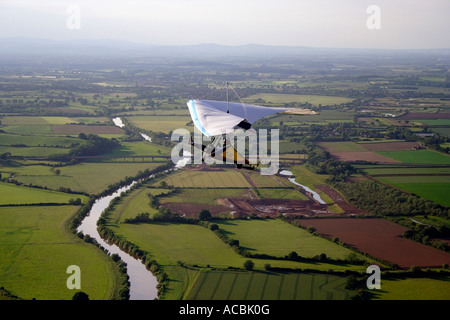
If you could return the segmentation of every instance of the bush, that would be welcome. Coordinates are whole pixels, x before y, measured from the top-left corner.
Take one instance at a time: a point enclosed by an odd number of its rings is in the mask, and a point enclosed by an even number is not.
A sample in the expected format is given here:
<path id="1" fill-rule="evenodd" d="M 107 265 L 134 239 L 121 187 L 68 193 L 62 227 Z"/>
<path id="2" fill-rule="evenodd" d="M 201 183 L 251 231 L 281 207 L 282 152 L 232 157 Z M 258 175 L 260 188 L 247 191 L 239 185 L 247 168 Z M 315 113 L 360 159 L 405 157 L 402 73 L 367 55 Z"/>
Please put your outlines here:
<path id="1" fill-rule="evenodd" d="M 254 264 L 255 263 L 251 260 L 246 260 L 243 265 L 246 270 L 253 270 Z"/>

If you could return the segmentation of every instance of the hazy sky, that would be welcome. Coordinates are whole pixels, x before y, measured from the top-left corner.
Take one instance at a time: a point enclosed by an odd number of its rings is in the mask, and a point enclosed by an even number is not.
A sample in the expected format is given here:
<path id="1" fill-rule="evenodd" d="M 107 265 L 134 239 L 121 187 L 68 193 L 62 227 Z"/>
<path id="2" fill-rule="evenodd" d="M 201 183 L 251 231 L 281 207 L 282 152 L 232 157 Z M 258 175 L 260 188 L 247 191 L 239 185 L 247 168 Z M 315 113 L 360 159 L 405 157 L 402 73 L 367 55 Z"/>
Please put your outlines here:
<path id="1" fill-rule="evenodd" d="M 76 39 L 117 39 L 159 45 L 177 45 L 205 43 L 215 43 L 227 45 L 238 45 L 252 43 L 271 45 L 294 45 L 318 47 L 357 48 L 414 48 L 450 48 L 450 0 L 228 0 L 224 1 L 206 0 L 89 0 L 68 1 L 58 0 L 0 0 L 0 37 L 29 37 L 61 40 Z M 379 7 L 379 13 L 367 10 L 372 5 Z M 367 24 L 369 19 L 369 26 L 382 28 L 370 29 Z"/>

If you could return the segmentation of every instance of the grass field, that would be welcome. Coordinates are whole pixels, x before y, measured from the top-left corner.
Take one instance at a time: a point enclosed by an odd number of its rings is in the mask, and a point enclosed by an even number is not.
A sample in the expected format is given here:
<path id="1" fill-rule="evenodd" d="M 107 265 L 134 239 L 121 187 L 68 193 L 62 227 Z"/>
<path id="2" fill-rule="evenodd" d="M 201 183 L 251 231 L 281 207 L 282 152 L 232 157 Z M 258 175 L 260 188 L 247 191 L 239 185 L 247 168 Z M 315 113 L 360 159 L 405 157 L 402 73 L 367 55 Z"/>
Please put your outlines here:
<path id="1" fill-rule="evenodd" d="M 149 205 L 150 200 L 147 194 L 157 195 L 168 192 L 168 189 L 164 189 L 148 188 L 144 186 L 130 192 L 127 196 L 122 198 L 116 206 L 111 215 L 110 220 L 116 222 L 122 222 L 128 218 L 132 218 L 136 217 L 139 213 L 147 212 L 151 214 L 157 213 L 158 211 Z"/>
<path id="2" fill-rule="evenodd" d="M 149 155 L 170 155 L 172 149 L 164 146 L 163 146 L 150 143 L 146 141 L 142 141 L 138 142 L 122 142 L 120 147 L 114 149 L 114 151 L 108 155 L 119 156 L 125 156 L 142 155 L 146 156 Z"/>
<path id="3" fill-rule="evenodd" d="M 70 233 L 66 227 L 67 220 L 74 214 L 78 207 L 68 206 L 48 207 L 40 206 L 36 207 L 0 207 L 0 285 L 12 293 L 24 299 L 53 300 L 70 300 L 76 291 L 67 289 L 66 282 L 70 274 L 65 273 L 69 265 L 79 265 L 81 272 L 81 290 L 89 295 L 90 299 L 111 299 L 114 294 L 116 277 L 114 269 L 106 255 L 93 246 L 84 242 Z"/>
<path id="4" fill-rule="evenodd" d="M 175 187 L 188 188 L 250 188 L 251 186 L 249 183 L 241 173 L 235 170 L 213 171 L 190 171 L 184 170 L 171 175 L 168 178 L 164 179 L 168 185 L 171 185 Z"/>
<path id="5" fill-rule="evenodd" d="M 193 124 L 189 125 L 185 125 L 191 121 L 190 115 L 185 116 L 140 116 L 136 117 L 132 116 L 127 118 L 132 124 L 139 128 L 156 132 L 170 133 L 169 132 L 179 128 L 183 128 L 193 132 L 194 128 Z"/>
<path id="6" fill-rule="evenodd" d="M 306 196 L 296 189 L 278 188 L 257 188 L 255 191 L 261 199 L 281 199 L 302 200 L 309 200 Z"/>
<path id="7" fill-rule="evenodd" d="M 195 188 L 190 189 L 186 189 L 182 190 L 178 193 L 169 197 L 163 198 L 161 199 L 161 203 L 172 202 L 187 203 L 185 202 L 204 204 L 210 205 L 217 204 L 217 199 L 229 197 L 238 197 L 243 195 L 244 190 L 240 189 L 208 188 L 210 189 Z"/>
<path id="8" fill-rule="evenodd" d="M 231 238 L 239 240 L 241 246 L 245 247 L 250 253 L 259 254 L 267 254 L 278 257 L 283 257 L 294 251 L 301 256 L 310 258 L 324 253 L 329 257 L 335 259 L 343 259 L 353 251 L 336 244 L 330 241 L 313 235 L 307 231 L 296 227 L 278 219 L 270 219 L 266 220 L 244 221 L 246 220 L 225 221 L 217 223 L 221 229 L 225 230 Z"/>
<path id="9" fill-rule="evenodd" d="M 402 167 L 394 168 L 380 167 L 380 168 L 369 166 L 371 167 L 366 167 L 362 166 L 363 171 L 367 174 L 372 175 L 383 175 L 387 174 L 394 175 L 403 175 L 412 174 L 410 175 L 419 174 L 450 174 L 450 168 L 443 168 L 445 167 L 439 168 L 440 167 L 434 168 L 400 168 Z"/>
<path id="10" fill-rule="evenodd" d="M 320 142 L 316 144 L 318 145 L 324 149 L 331 153 L 336 152 L 363 152 L 368 150 L 361 145 L 353 142 Z"/>
<path id="11" fill-rule="evenodd" d="M 80 198 L 84 203 L 87 199 L 85 196 L 69 194 L 53 191 L 34 188 L 29 188 L 7 183 L 0 183 L 0 205 L 28 204 L 51 203 L 61 203 L 68 204 L 70 199 Z"/>
<path id="12" fill-rule="evenodd" d="M 68 154 L 70 150 L 62 148 L 44 147 L 8 147 L 0 146 L 0 154 L 9 153 L 13 156 L 34 156 L 38 155 L 43 157 L 47 156 L 56 155 L 63 155 Z"/>
<path id="13" fill-rule="evenodd" d="M 264 105 L 269 104 L 281 104 L 293 102 L 302 103 L 309 103 L 318 106 L 319 104 L 324 105 L 328 105 L 341 104 L 353 101 L 353 99 L 343 97 L 329 96 L 309 95 L 287 94 L 260 93 L 259 93 L 247 97 L 243 99 L 244 102 L 251 103 L 255 103 L 259 99 L 265 100 Z"/>
<path id="14" fill-rule="evenodd" d="M 450 193 L 450 176 L 393 176 L 391 177 L 376 177 L 376 179 L 382 182 L 393 186 L 408 192 L 414 193 L 421 197 L 435 202 L 445 206 L 450 206 L 450 199 L 448 196 Z"/>
<path id="15" fill-rule="evenodd" d="M 393 151 L 384 151 L 376 152 L 382 155 L 404 163 L 429 164 L 450 164 L 450 156 L 434 151 L 424 149 L 426 150 L 415 150 Z"/>
<path id="16" fill-rule="evenodd" d="M 4 134 L 0 134 L 0 146 L 8 146 L 20 144 L 37 147 L 38 146 L 49 146 L 47 147 L 56 146 L 69 147 L 73 144 L 79 143 L 81 144 L 86 142 L 84 140 L 71 137 L 51 136 L 25 135 L 9 134 L 2 133 Z"/>
<path id="17" fill-rule="evenodd" d="M 128 176 L 134 176 L 140 171 L 147 169 L 152 169 L 162 164 L 160 163 L 137 163 L 92 162 L 83 162 L 75 165 L 60 167 L 60 174 L 58 175 L 51 171 L 49 167 L 43 166 L 31 166 L 2 168 L 2 172 L 8 172 L 14 174 L 14 179 L 26 184 L 32 184 L 44 186 L 56 190 L 62 187 L 67 187 L 74 191 L 96 194 L 107 188 L 108 186 L 121 180 Z"/>
<path id="18" fill-rule="evenodd" d="M 211 271 L 203 271 L 198 276 L 186 297 L 187 300 L 347 300 L 354 294 L 352 291 L 344 289 L 346 279 L 342 277 L 327 275 L 308 273 L 275 273 L 253 272 Z"/>
<path id="19" fill-rule="evenodd" d="M 315 115 L 307 115 L 301 116 L 295 115 L 279 114 L 274 116 L 269 119 L 272 125 L 279 125 L 280 121 L 283 121 L 283 124 L 288 125 L 294 125 L 298 126 L 304 123 L 313 123 L 320 124 L 333 123 L 352 122 L 354 113 L 350 112 L 346 112 L 334 110 L 322 110 L 319 114 Z"/>
<path id="20" fill-rule="evenodd" d="M 442 276 L 438 278 L 426 278 L 422 277 L 412 278 L 390 278 L 381 280 L 381 290 L 374 290 L 374 295 L 373 299 L 378 300 L 450 300 L 450 276 Z"/>

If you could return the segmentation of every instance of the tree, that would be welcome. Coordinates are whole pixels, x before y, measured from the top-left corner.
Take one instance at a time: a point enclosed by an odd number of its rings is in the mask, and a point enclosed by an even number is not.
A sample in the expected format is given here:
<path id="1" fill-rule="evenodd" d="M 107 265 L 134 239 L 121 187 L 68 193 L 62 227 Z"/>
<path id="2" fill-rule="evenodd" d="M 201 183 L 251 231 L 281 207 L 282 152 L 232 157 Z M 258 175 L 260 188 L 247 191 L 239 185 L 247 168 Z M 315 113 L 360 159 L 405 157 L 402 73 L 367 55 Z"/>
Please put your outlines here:
<path id="1" fill-rule="evenodd" d="M 61 171 L 60 169 L 56 169 L 55 171 L 56 175 L 60 175 Z"/>
<path id="2" fill-rule="evenodd" d="M 209 210 L 204 209 L 200 211 L 199 215 L 199 219 L 204 221 L 208 220 L 212 218 L 212 216 Z"/>
<path id="3" fill-rule="evenodd" d="M 287 255 L 287 258 L 290 260 L 296 260 L 298 259 L 298 255 L 297 252 L 293 251 L 291 252 Z"/>
<path id="4" fill-rule="evenodd" d="M 72 300 L 89 300 L 89 296 L 85 293 L 81 291 L 77 292 L 73 295 Z"/>
<path id="5" fill-rule="evenodd" d="M 251 260 L 246 260 L 243 265 L 245 269 L 251 271 L 249 270 L 253 270 L 254 264 L 255 263 Z"/>

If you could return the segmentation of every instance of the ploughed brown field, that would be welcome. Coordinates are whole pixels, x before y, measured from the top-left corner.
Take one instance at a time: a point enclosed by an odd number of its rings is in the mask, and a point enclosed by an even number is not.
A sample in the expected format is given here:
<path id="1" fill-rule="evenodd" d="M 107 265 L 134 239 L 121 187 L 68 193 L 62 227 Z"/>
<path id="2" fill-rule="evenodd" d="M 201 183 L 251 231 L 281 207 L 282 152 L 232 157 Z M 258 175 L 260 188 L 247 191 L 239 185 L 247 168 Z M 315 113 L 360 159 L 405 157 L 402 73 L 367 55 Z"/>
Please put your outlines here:
<path id="1" fill-rule="evenodd" d="M 450 264 L 450 254 L 434 248 L 403 238 L 403 233 L 408 229 L 381 218 L 322 218 L 320 219 L 298 219 L 297 221 L 304 227 L 313 226 L 321 234 L 332 239 L 336 237 L 341 241 L 349 245 L 362 252 L 366 252 L 372 256 L 396 264 L 401 268 L 410 268 L 411 266 L 428 267 L 441 267 L 445 263 Z"/>
<path id="2" fill-rule="evenodd" d="M 409 113 L 400 117 L 402 120 L 413 119 L 450 119 L 450 113 L 446 112 L 440 112 L 436 113 Z"/>

